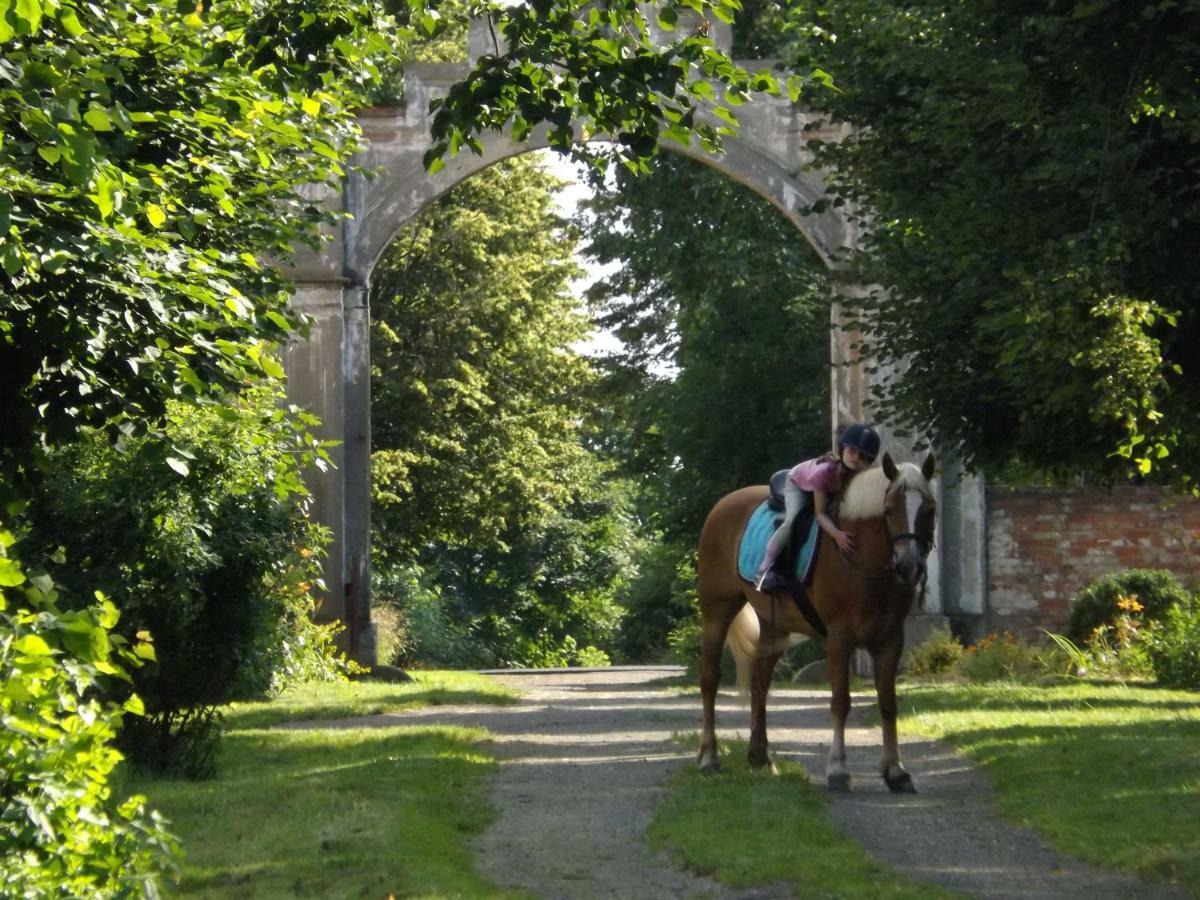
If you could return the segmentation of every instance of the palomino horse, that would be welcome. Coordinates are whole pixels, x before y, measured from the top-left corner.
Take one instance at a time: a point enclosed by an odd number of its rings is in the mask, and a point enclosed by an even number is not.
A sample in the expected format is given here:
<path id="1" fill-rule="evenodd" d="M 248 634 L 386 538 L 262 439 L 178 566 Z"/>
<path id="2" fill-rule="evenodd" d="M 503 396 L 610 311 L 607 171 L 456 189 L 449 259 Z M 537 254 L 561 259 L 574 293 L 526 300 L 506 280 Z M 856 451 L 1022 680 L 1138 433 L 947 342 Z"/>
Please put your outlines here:
<path id="1" fill-rule="evenodd" d="M 920 468 L 910 463 L 897 464 L 885 453 L 881 466 L 855 475 L 843 493 L 838 513 L 839 527 L 853 534 L 854 550 L 843 556 L 827 533 L 820 531 L 821 546 L 808 592 L 817 620 L 827 631 L 828 672 L 832 687 L 833 734 L 827 764 L 827 782 L 831 789 L 848 790 L 851 781 L 845 761 L 844 729 L 850 708 L 849 665 L 854 648 L 866 647 L 873 659 L 884 746 L 882 776 L 892 792 L 916 792 L 911 777 L 901 764 L 897 737 L 895 680 L 903 648 L 905 622 L 925 574 L 926 558 L 933 543 L 936 507 L 930 484 L 936 463 L 930 454 Z M 740 685 L 749 681 L 751 709 L 749 762 L 756 767 L 769 764 L 765 703 L 774 668 L 793 632 L 813 636 L 818 632 L 788 595 L 764 595 L 739 576 L 737 563 L 740 539 L 752 513 L 767 496 L 766 486 L 744 488 L 722 498 L 711 511 L 701 533 L 698 560 L 698 582 L 702 624 L 700 672 L 704 722 L 697 762 L 704 773 L 718 770 L 714 707 L 720 677 L 721 655 L 727 636 L 737 664 Z"/>

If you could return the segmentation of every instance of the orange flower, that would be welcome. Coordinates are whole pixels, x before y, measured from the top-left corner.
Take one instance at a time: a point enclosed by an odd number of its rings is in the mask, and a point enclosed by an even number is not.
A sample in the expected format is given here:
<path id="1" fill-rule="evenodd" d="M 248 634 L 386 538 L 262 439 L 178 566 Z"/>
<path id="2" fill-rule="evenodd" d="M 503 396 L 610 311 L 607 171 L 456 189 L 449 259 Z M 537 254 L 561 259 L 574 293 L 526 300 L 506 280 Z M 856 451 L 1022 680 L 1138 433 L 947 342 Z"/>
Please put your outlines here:
<path id="1" fill-rule="evenodd" d="M 1117 602 L 1117 608 L 1123 611 L 1131 613 L 1137 613 L 1142 611 L 1144 607 L 1138 601 L 1135 595 L 1120 596 Z"/>

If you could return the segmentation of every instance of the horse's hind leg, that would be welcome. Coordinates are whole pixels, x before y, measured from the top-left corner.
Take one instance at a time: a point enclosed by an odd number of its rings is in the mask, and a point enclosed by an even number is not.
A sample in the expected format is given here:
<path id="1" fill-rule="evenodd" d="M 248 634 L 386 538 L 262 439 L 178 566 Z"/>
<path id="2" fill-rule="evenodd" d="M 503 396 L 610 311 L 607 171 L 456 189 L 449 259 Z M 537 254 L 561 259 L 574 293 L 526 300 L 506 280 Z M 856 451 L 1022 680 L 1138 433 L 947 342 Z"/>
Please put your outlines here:
<path id="1" fill-rule="evenodd" d="M 715 703 L 721 675 L 721 662 L 725 641 L 732 621 L 744 602 L 740 595 L 736 598 L 719 601 L 707 601 L 701 597 L 701 628 L 700 681 L 703 710 L 703 723 L 697 762 L 703 774 L 711 774 L 719 771 L 718 753 L 715 726 Z"/>
<path id="2" fill-rule="evenodd" d="M 917 793 L 911 776 L 901 764 L 896 723 L 898 710 L 896 696 L 896 677 L 903 647 L 902 636 L 892 641 L 873 654 L 875 681 L 882 724 L 882 734 L 884 753 L 882 764 L 882 777 L 892 793 Z"/>
<path id="3" fill-rule="evenodd" d="M 770 687 L 774 669 L 783 652 L 772 649 L 778 644 L 772 631 L 764 629 L 759 646 L 759 654 L 754 661 L 751 676 L 751 729 L 748 756 L 749 764 L 754 768 L 770 765 L 766 725 L 766 702 Z"/>

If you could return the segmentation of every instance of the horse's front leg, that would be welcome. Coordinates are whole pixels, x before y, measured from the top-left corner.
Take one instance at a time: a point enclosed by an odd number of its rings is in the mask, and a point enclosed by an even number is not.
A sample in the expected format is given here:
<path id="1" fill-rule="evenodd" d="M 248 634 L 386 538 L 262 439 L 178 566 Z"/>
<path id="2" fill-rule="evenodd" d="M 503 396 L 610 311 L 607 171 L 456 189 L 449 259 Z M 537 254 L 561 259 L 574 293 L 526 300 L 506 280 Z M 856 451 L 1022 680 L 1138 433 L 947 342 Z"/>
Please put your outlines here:
<path id="1" fill-rule="evenodd" d="M 850 714 L 850 656 L 855 646 L 850 637 L 843 635 L 830 635 L 825 649 L 828 656 L 830 693 L 829 698 L 829 712 L 833 714 L 833 736 L 829 741 L 829 757 L 826 763 L 826 783 L 831 791 L 850 791 L 850 769 L 846 768 L 846 720 Z"/>
<path id="2" fill-rule="evenodd" d="M 903 647 L 903 634 L 873 653 L 875 682 L 882 725 L 883 755 L 881 775 L 892 793 L 917 793 L 911 776 L 901 764 L 896 721 L 898 712 L 896 694 L 896 678 Z"/>
<path id="3" fill-rule="evenodd" d="M 851 779 L 846 763 L 845 740 L 845 728 L 851 705 L 849 664 L 854 642 L 848 636 L 830 634 L 827 643 L 828 672 L 831 685 L 831 707 L 833 730 L 827 762 L 827 784 L 830 790 L 850 790 Z"/>
<path id="4" fill-rule="evenodd" d="M 759 642 L 759 654 L 754 661 L 751 676 L 751 725 L 748 758 L 749 764 L 756 768 L 770 765 L 766 725 L 766 703 L 775 667 L 783 652 L 774 649 L 778 642 L 770 629 L 764 628 Z"/>

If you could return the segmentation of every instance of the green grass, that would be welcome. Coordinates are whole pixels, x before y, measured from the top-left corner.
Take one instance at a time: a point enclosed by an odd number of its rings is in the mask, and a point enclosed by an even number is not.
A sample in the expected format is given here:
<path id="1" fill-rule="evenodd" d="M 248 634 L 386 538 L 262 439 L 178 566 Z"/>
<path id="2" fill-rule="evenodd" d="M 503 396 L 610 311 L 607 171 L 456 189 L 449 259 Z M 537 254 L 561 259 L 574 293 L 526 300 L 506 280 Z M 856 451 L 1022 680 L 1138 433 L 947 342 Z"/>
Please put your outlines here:
<path id="1" fill-rule="evenodd" d="M 822 793 L 814 789 L 799 764 L 780 760 L 777 774 L 748 768 L 745 742 L 727 741 L 721 743 L 722 773 L 706 777 L 689 765 L 677 775 L 671 791 L 656 811 L 649 832 L 654 849 L 669 849 L 679 854 L 691 869 L 714 877 L 730 887 L 745 888 L 777 882 L 789 882 L 797 897 L 932 898 L 956 896 L 931 886 L 904 880 L 889 868 L 871 858 L 858 843 L 844 836 L 827 822 Z"/>
<path id="2" fill-rule="evenodd" d="M 1141 687 L 1076 684 L 1048 687 L 997 683 L 959 686 L 907 685 L 900 690 L 901 733 L 943 739 L 955 746 L 991 777 L 1002 812 L 1014 821 L 1033 827 L 1062 851 L 1095 864 L 1161 880 L 1177 880 L 1191 892 L 1200 896 L 1200 694 Z"/>
<path id="3" fill-rule="evenodd" d="M 290 721 L 342 718 L 371 715 L 433 705 L 470 704 L 505 704 L 517 701 L 514 692 L 485 677 L 469 673 L 430 671 L 413 673 L 414 683 L 392 684 L 367 681 L 323 682 L 304 684 L 268 702 L 231 704 L 223 710 L 227 727 L 231 729 L 263 728 Z"/>
<path id="4" fill-rule="evenodd" d="M 216 779 L 199 783 L 134 776 L 127 788 L 142 794 L 171 821 L 171 830 L 181 839 L 186 855 L 179 884 L 167 887 L 171 896 L 216 898 L 351 897 L 513 897 L 475 875 L 467 842 L 494 820 L 495 812 L 484 799 L 486 781 L 498 765 L 485 747 L 489 735 L 485 730 L 439 727 L 321 728 L 318 721 L 303 731 L 264 727 L 283 720 L 341 717 L 397 708 L 435 698 L 452 703 L 485 696 L 504 701 L 478 676 L 423 675 L 418 685 L 392 686 L 364 683 L 337 686 L 311 685 L 275 703 L 246 705 L 229 710 Z"/>

